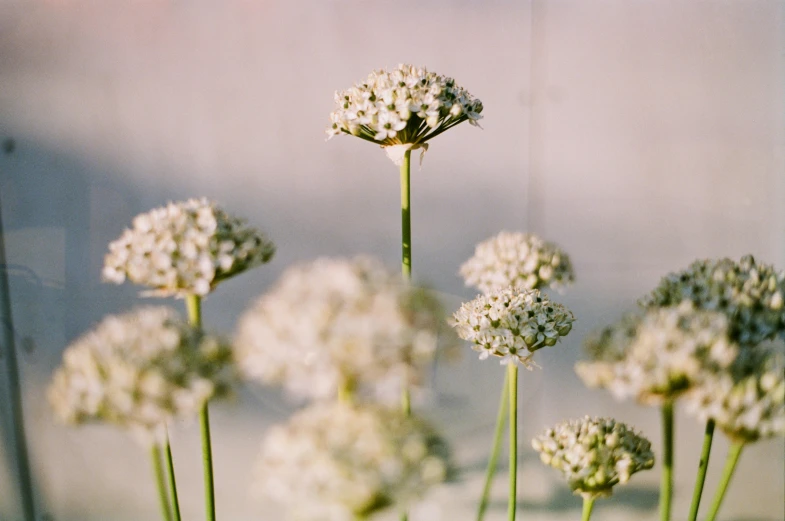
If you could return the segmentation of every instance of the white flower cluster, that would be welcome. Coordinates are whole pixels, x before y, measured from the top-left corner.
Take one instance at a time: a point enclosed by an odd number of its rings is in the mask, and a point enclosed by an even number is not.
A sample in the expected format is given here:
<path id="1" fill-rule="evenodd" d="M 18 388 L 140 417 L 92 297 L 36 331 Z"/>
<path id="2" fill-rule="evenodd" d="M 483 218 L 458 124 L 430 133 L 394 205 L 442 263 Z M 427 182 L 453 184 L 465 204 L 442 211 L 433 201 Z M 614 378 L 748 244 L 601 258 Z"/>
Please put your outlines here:
<path id="1" fill-rule="evenodd" d="M 155 289 L 149 293 L 162 296 L 206 295 L 220 282 L 248 269 L 267 262 L 275 252 L 273 243 L 241 220 L 230 216 L 207 199 L 193 199 L 171 204 L 134 217 L 132 229 L 126 229 L 119 239 L 111 243 L 104 262 L 103 279 L 121 285 L 126 279 Z"/>
<path id="2" fill-rule="evenodd" d="M 707 375 L 724 371 L 735 361 L 739 348 L 728 339 L 728 321 L 724 314 L 696 310 L 691 302 L 687 301 L 674 308 L 651 309 L 643 316 L 626 316 L 618 323 L 587 339 L 586 348 L 592 358 L 586 362 L 577 362 L 575 370 L 587 386 L 606 388 L 618 399 L 632 397 L 642 403 L 655 404 L 676 397 L 701 383 Z"/>
<path id="3" fill-rule="evenodd" d="M 743 345 L 754 345 L 777 336 L 785 338 L 785 273 L 775 270 L 771 265 L 757 264 L 753 257 L 748 255 L 742 258 L 738 263 L 730 259 L 696 261 L 686 270 L 666 276 L 655 290 L 641 301 L 643 307 L 663 307 L 677 305 L 683 300 L 691 300 L 698 308 L 725 313 L 729 319 L 731 339 Z"/>
<path id="4" fill-rule="evenodd" d="M 345 91 L 335 93 L 336 108 L 330 115 L 331 125 L 327 130 L 328 139 L 344 132 L 384 146 L 404 144 L 421 144 L 465 120 L 476 126 L 483 108 L 481 101 L 472 97 L 466 90 L 456 84 L 455 80 L 411 65 L 402 64 L 390 71 L 382 70 L 374 71 L 363 81 Z"/>
<path id="5" fill-rule="evenodd" d="M 555 345 L 559 339 L 569 333 L 575 320 L 572 312 L 562 305 L 552 302 L 537 290 L 517 290 L 510 287 L 476 297 L 474 300 L 463 304 L 453 316 L 451 323 L 461 338 L 472 343 L 472 349 L 480 353 L 480 359 L 487 359 L 490 355 L 501 357 L 501 364 L 520 363 L 529 369 L 532 365 L 531 358 L 534 352 L 542 347 Z"/>
<path id="6" fill-rule="evenodd" d="M 473 256 L 461 266 L 460 273 L 463 277 L 466 285 L 474 287 L 486 294 L 492 290 L 510 286 L 528 289 L 542 289 L 548 287 L 560 289 L 574 282 L 574 272 L 569 256 L 555 244 L 547 242 L 534 234 L 503 232 L 477 245 Z"/>
<path id="7" fill-rule="evenodd" d="M 450 333 L 444 322 L 442 309 L 435 297 L 425 290 L 405 284 L 400 275 L 389 271 L 377 260 L 366 256 L 348 260 L 324 258 L 288 269 L 273 289 L 265 295 L 240 319 L 236 339 L 236 356 L 240 370 L 248 377 L 267 383 L 281 384 L 294 395 L 318 399 L 333 399 L 341 390 L 357 388 L 375 395 L 379 400 L 398 399 L 404 386 L 419 386 L 422 382 L 425 368 L 435 354 L 439 334 Z"/>
<path id="8" fill-rule="evenodd" d="M 611 496 L 613 485 L 626 483 L 635 472 L 652 468 L 654 464 L 654 454 L 651 449 L 651 442 L 623 423 L 607 418 L 592 418 L 587 416 L 582 419 L 563 422 L 549 429 L 532 441 L 532 446 L 540 455 L 542 462 L 563 472 L 571 488 L 576 494 L 588 499 Z"/>
<path id="9" fill-rule="evenodd" d="M 687 408 L 704 422 L 711 418 L 733 440 L 754 441 L 760 438 L 785 435 L 785 356 L 774 348 L 761 347 L 746 350 L 730 370 L 709 375 L 702 384 L 687 396 Z"/>
<path id="10" fill-rule="evenodd" d="M 447 446 L 428 426 L 398 410 L 354 406 L 339 402 L 317 403 L 293 415 L 287 424 L 271 428 L 264 441 L 256 481 L 258 491 L 268 498 L 286 507 L 288 518 L 300 521 L 352 521 L 369 518 L 387 507 L 404 507 L 414 499 L 421 497 L 430 487 L 443 481 L 449 469 L 449 460 Z"/>
<path id="11" fill-rule="evenodd" d="M 219 338 L 201 333 L 190 326 L 168 307 L 144 307 L 122 315 L 108 316 L 94 329 L 75 341 L 64 353 L 62 366 L 56 371 L 48 392 L 49 400 L 57 416 L 66 423 L 107 422 L 129 429 L 139 434 L 155 436 L 164 424 L 175 417 L 193 417 L 209 399 L 229 393 L 233 377 L 230 346 Z"/>

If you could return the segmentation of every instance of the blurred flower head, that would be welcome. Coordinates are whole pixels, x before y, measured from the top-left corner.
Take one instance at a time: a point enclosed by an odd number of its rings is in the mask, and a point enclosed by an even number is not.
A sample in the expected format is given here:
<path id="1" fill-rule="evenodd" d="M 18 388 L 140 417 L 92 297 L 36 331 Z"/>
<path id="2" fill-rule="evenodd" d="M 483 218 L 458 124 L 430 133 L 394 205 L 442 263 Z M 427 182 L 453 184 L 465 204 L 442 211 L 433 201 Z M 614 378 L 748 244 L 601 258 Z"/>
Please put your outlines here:
<path id="1" fill-rule="evenodd" d="M 576 372 L 587 386 L 605 388 L 619 399 L 632 397 L 642 403 L 657 404 L 667 399 L 675 398 L 697 385 L 710 374 L 725 370 L 735 361 L 739 348 L 728 339 L 728 320 L 724 314 L 697 310 L 691 302 L 686 301 L 676 307 L 651 309 L 642 315 L 627 315 L 617 323 L 588 337 L 585 344 L 590 360 L 576 363 Z"/>
<path id="2" fill-rule="evenodd" d="M 749 442 L 762 438 L 785 435 L 785 357 L 781 344 L 745 350 L 733 365 L 725 371 L 712 373 L 686 397 L 687 408 L 702 421 L 712 419 L 731 439 Z"/>
<path id="3" fill-rule="evenodd" d="M 785 273 L 765 264 L 759 264 L 749 255 L 736 262 L 727 258 L 716 260 L 702 260 L 694 262 L 687 270 L 667 275 L 652 293 L 641 300 L 640 304 L 647 308 L 677 305 L 684 300 L 692 301 L 698 309 L 722 312 L 728 317 L 731 339 L 742 345 L 754 345 L 777 336 L 785 338 L 785 307 L 782 302 L 785 295 Z"/>
<path id="4" fill-rule="evenodd" d="M 537 290 L 520 290 L 512 288 L 506 288 L 493 291 L 464 304 L 454 315 L 450 323 L 456 330 L 459 337 L 472 343 L 472 349 L 480 353 L 480 359 L 485 359 L 492 355 L 501 358 L 501 363 L 522 363 L 527 369 L 532 367 L 531 358 L 534 352 L 543 347 L 556 345 L 559 339 L 569 333 L 575 320 L 572 312 L 562 305 L 551 301 Z"/>
<path id="5" fill-rule="evenodd" d="M 473 97 L 464 89 L 456 84 L 455 80 L 411 65 L 402 64 L 390 71 L 382 70 L 372 71 L 365 80 L 344 91 L 335 93 L 336 109 L 330 114 L 331 124 L 327 131 L 328 138 L 342 134 L 350 134 L 385 147 L 407 145 L 411 148 L 417 148 L 444 131 L 465 121 L 477 127 L 483 107 L 481 101 Z"/>
<path id="6" fill-rule="evenodd" d="M 130 430 L 147 438 L 157 436 L 167 420 L 193 417 L 209 399 L 228 394 L 234 377 L 231 361 L 231 347 L 221 339 L 195 330 L 168 307 L 144 307 L 125 314 L 108 316 L 93 329 L 70 345 L 64 353 L 62 366 L 56 371 L 48 392 L 49 400 L 58 418 L 67 423 L 108 422 Z"/>
<path id="7" fill-rule="evenodd" d="M 240 369 L 246 377 L 273 384 L 280 384 L 296 396 L 320 399 L 332 399 L 345 387 L 369 391 L 382 401 L 399 399 L 403 387 L 422 385 L 425 370 L 436 352 L 439 335 L 451 337 L 451 331 L 446 326 L 441 305 L 429 291 L 405 283 L 399 273 L 392 272 L 370 256 L 351 259 L 322 259 L 289 268 L 271 290 L 260 298 L 240 319 L 236 339 L 236 356 Z"/>
<path id="8" fill-rule="evenodd" d="M 274 245 L 264 235 L 249 227 L 241 220 L 230 216 L 207 199 L 191 199 L 184 202 L 172 203 L 135 217 L 131 229 L 127 229 L 118 240 L 110 243 L 102 274 L 105 281 L 120 284 L 127 280 L 154 289 L 147 294 L 184 297 L 189 294 L 204 296 L 214 289 L 219 282 L 270 260 L 275 250 Z"/>
<path id="9" fill-rule="evenodd" d="M 485 294 L 493 290 L 510 286 L 527 289 L 562 288 L 574 282 L 574 272 L 569 256 L 555 244 L 547 242 L 534 234 L 503 232 L 477 245 L 473 256 L 461 266 L 460 272 L 467 286 L 475 287 Z"/>
<path id="10" fill-rule="evenodd" d="M 654 464 L 654 454 L 651 449 L 651 442 L 623 423 L 607 418 L 592 418 L 587 416 L 582 419 L 566 421 L 546 430 L 543 434 L 533 439 L 532 446 L 538 452 L 543 463 L 559 470 L 563 473 L 574 493 L 588 499 L 611 496 L 613 486 L 626 483 L 635 472 L 652 468 Z"/>
<path id="11" fill-rule="evenodd" d="M 430 487 L 443 481 L 449 469 L 448 449 L 444 441 L 428 426 L 415 418 L 407 417 L 398 409 L 391 410 L 366 406 L 359 407 L 338 402 L 316 403 L 296 414 L 285 424 L 270 429 L 263 443 L 261 458 L 257 470 L 256 489 L 265 496 L 285 507 L 289 519 L 304 521 L 352 521 L 369 518 L 388 507 L 406 507 L 412 500 L 419 499 Z"/>

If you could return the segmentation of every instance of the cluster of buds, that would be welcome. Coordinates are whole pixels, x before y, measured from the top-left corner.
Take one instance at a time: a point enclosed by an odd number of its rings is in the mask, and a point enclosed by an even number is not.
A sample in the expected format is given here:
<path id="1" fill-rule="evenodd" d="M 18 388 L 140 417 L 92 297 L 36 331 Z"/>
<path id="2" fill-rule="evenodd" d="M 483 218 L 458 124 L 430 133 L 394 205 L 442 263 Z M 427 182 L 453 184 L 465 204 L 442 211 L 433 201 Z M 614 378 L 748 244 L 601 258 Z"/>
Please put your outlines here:
<path id="1" fill-rule="evenodd" d="M 443 481 L 449 470 L 449 456 L 445 442 L 427 425 L 397 409 L 385 409 L 367 406 L 360 407 L 339 402 L 317 402 L 293 416 L 288 423 L 271 428 L 264 441 L 257 473 L 257 489 L 261 494 L 285 507 L 289 518 L 301 521 L 349 521 L 365 519 L 389 507 L 404 508 L 414 500 L 419 498 L 431 487 Z"/>
<path id="2" fill-rule="evenodd" d="M 684 300 L 692 301 L 697 308 L 725 313 L 729 320 L 729 333 L 732 340 L 742 345 L 754 345 L 777 336 L 785 338 L 785 274 L 769 265 L 759 264 L 749 254 L 738 262 L 728 259 L 695 261 L 687 270 L 665 276 L 655 290 L 641 301 L 641 305 L 646 308 L 676 306 Z"/>
<path id="3" fill-rule="evenodd" d="M 684 301 L 681 305 L 670 308 L 652 309 L 642 315 L 628 315 L 617 323 L 588 338 L 585 344 L 591 360 L 576 364 L 576 371 L 587 386 L 606 388 L 619 399 L 632 397 L 643 403 L 654 404 L 674 398 L 700 384 L 706 375 L 723 371 L 732 365 L 738 354 L 738 347 L 728 339 L 728 321 L 724 314 L 696 310 L 691 301 Z"/>
<path id="4" fill-rule="evenodd" d="M 203 199 L 193 199 L 171 204 L 134 217 L 132 228 L 126 230 L 119 239 L 111 243 L 104 262 L 103 279 L 120 285 L 127 279 L 135 283 L 153 288 L 148 294 L 163 296 L 207 295 L 220 282 L 269 260 L 275 252 L 274 245 L 266 237 L 237 218 L 231 217 L 213 203 Z"/>
<path id="5" fill-rule="evenodd" d="M 533 448 L 539 453 L 542 462 L 561 471 L 575 494 L 590 499 L 610 496 L 614 485 L 627 483 L 633 474 L 642 470 L 651 469 L 655 463 L 650 441 L 623 423 L 608 418 L 592 418 L 587 416 L 582 419 L 567 421 L 550 428 L 532 441 Z"/>
<path id="6" fill-rule="evenodd" d="M 552 302 L 537 290 L 517 290 L 510 287 L 476 297 L 474 300 L 463 304 L 453 316 L 451 323 L 461 338 L 472 343 L 472 348 L 480 354 L 480 359 L 485 359 L 491 356 L 501 357 L 501 364 L 520 363 L 529 369 L 532 365 L 531 358 L 534 352 L 543 347 L 556 345 L 559 339 L 569 333 L 575 320 L 572 312 L 560 304 Z"/>
<path id="7" fill-rule="evenodd" d="M 94 329 L 78 339 L 64 351 L 63 364 L 56 372 L 48 392 L 50 402 L 57 416 L 65 423 L 108 422 L 155 439 L 167 422 L 175 418 L 187 418 L 195 416 L 204 404 L 211 398 L 228 394 L 233 378 L 231 347 L 220 338 L 204 334 L 188 325 L 171 309 L 164 307 L 144 307 L 125 314 L 108 316 Z"/>
<path id="8" fill-rule="evenodd" d="M 424 68 L 402 64 L 390 71 L 384 70 L 372 71 L 366 80 L 358 83 L 346 91 L 335 93 L 336 108 L 330 115 L 331 125 L 327 130 L 328 138 L 344 133 L 353 135 L 385 147 L 404 144 L 421 145 L 430 139 L 450 128 L 465 121 L 475 126 L 481 117 L 482 103 L 457 84 L 453 79 L 428 71 Z"/>
<path id="9" fill-rule="evenodd" d="M 467 286 L 475 287 L 484 293 L 509 286 L 524 289 L 540 289 L 549 288 L 560 289 L 569 285 L 574 281 L 574 272 L 569 256 L 555 244 L 548 242 L 533 234 L 525 233 L 503 232 L 477 245 L 473 256 L 461 266 L 460 272 Z"/>
<path id="10" fill-rule="evenodd" d="M 281 384 L 295 396 L 318 399 L 332 399 L 345 388 L 365 390 L 382 400 L 397 399 L 405 386 L 417 386 L 422 383 L 425 369 L 434 357 L 439 336 L 451 333 L 444 323 L 442 307 L 430 292 L 404 283 L 399 273 L 393 273 L 372 257 L 358 257 L 353 259 L 322 259 L 289 268 L 274 287 L 266 294 L 240 319 L 236 342 L 236 356 L 240 370 L 248 377 L 272 384 Z"/>

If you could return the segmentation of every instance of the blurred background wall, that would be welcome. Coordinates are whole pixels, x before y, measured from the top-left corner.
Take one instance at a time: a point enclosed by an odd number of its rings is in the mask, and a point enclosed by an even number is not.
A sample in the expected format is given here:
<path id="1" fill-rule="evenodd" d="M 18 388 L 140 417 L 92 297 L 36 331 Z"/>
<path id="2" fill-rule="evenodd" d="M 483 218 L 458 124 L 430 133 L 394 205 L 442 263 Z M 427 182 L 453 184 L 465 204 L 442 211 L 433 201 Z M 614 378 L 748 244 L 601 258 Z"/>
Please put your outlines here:
<path id="1" fill-rule="evenodd" d="M 53 423 L 44 390 L 65 346 L 104 315 L 141 303 L 137 287 L 101 285 L 100 270 L 107 243 L 120 235 L 135 214 L 170 201 L 205 195 L 267 231 L 279 247 L 274 262 L 221 286 L 205 303 L 205 324 L 230 334 L 239 313 L 292 263 L 324 255 L 377 254 L 396 267 L 399 255 L 398 174 L 380 149 L 347 136 L 324 142 L 334 90 L 347 88 L 373 69 L 411 62 L 452 77 L 484 102 L 483 131 L 465 124 L 437 138 L 413 175 L 414 277 L 442 291 L 451 309 L 473 296 L 456 274 L 476 243 L 503 229 L 535 232 L 567 249 L 574 261 L 579 281 L 559 299 L 574 310 L 579 322 L 567 340 L 538 358 L 542 369 L 522 376 L 522 502 L 526 520 L 576 519 L 580 506 L 551 471 L 538 464 L 525 441 L 555 421 L 585 414 L 611 415 L 639 426 L 659 447 L 658 412 L 615 402 L 603 392 L 584 390 L 572 371 L 585 333 L 616 318 L 670 271 L 681 269 L 697 258 L 751 254 L 782 269 L 785 264 L 783 7 L 780 1 L 651 2 L 530 0 L 284 1 L 267 0 L 104 2 L 0 0 L 0 202 L 31 463 L 40 520 L 134 520 L 158 515 L 147 457 L 126 435 L 104 426 L 70 430 Z M 469 349 L 460 363 L 435 369 L 433 395 L 419 408 L 449 433 L 465 471 L 460 482 L 440 490 L 418 516 L 429 521 L 472 518 L 490 440 L 503 370 L 493 362 L 479 363 Z M 294 406 L 274 391 L 248 388 L 232 403 L 212 406 L 219 517 L 225 520 L 278 519 L 278 514 L 249 497 L 248 484 L 259 442 L 267 426 L 286 417 Z M 723 519 L 739 521 L 782 520 L 784 486 L 782 441 L 759 442 L 745 452 L 724 506 Z M 177 425 L 172 435 L 185 520 L 203 516 L 197 425 Z M 656 518 L 658 467 L 596 507 L 602 519 Z M 695 420 L 677 413 L 676 517 L 687 513 L 702 428 Z M 22 519 L 11 434 L 6 372 L 0 398 L 4 442 L 0 470 L 0 520 Z M 707 490 L 713 492 L 726 444 L 717 440 Z M 502 519 L 505 499 L 502 472 L 493 515 Z"/>

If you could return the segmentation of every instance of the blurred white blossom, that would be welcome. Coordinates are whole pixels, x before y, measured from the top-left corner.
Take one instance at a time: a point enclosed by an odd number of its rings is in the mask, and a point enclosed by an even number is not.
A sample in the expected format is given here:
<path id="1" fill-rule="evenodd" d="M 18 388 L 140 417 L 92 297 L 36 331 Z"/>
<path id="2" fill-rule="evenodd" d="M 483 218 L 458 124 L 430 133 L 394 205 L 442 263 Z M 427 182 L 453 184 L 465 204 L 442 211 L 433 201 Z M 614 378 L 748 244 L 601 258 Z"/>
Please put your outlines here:
<path id="1" fill-rule="evenodd" d="M 220 282 L 253 267 L 267 262 L 275 252 L 274 245 L 266 237 L 237 218 L 231 217 L 213 203 L 205 199 L 191 199 L 184 202 L 172 203 L 135 217 L 131 229 L 126 229 L 119 239 L 110 243 L 102 274 L 105 281 L 120 284 L 127 280 L 153 288 L 148 294 L 163 296 L 207 295 Z"/>
<path id="2" fill-rule="evenodd" d="M 534 352 L 542 347 L 555 345 L 559 339 L 569 333 L 575 320 L 572 312 L 562 305 L 551 301 L 537 290 L 520 290 L 512 288 L 506 288 L 493 291 L 486 295 L 480 295 L 470 302 L 464 303 L 454 315 L 450 323 L 456 330 L 459 337 L 472 343 L 472 349 L 480 353 L 480 359 L 487 359 L 490 355 L 501 357 L 501 363 L 522 363 L 527 369 L 532 367 L 531 358 Z"/>
<path id="3" fill-rule="evenodd" d="M 382 401 L 398 400 L 404 386 L 421 386 L 425 369 L 434 357 L 439 336 L 451 337 L 451 331 L 445 325 L 442 307 L 430 292 L 405 283 L 400 274 L 389 271 L 379 261 L 369 257 L 357 257 L 353 259 L 322 259 L 289 268 L 271 290 L 260 298 L 240 319 L 236 339 L 236 356 L 240 369 L 246 377 L 283 386 L 295 396 L 320 399 L 332 399 L 343 389 L 356 389 L 374 394 Z"/>
<path id="4" fill-rule="evenodd" d="M 257 468 L 256 488 L 261 494 L 285 507 L 288 519 L 303 521 L 354 521 L 368 518 L 389 507 L 405 507 L 414 500 L 421 498 L 430 487 L 443 481 L 449 470 L 448 450 L 444 441 L 428 426 L 415 418 L 407 417 L 398 409 L 389 410 L 375 407 L 351 405 L 339 402 L 318 402 L 295 414 L 286 424 L 270 428 L 263 443 L 261 458 Z"/>
<path id="5" fill-rule="evenodd" d="M 760 438 L 785 435 L 785 359 L 781 343 L 777 345 L 745 350 L 733 366 L 724 371 L 712 373 L 686 397 L 687 409 L 703 421 L 711 419 L 732 439 L 742 441 L 754 441 Z"/>
<path id="6" fill-rule="evenodd" d="M 611 496 L 614 485 L 627 483 L 633 474 L 654 467 L 654 457 L 650 441 L 623 423 L 607 418 L 592 418 L 587 416 L 582 419 L 566 421 L 546 430 L 545 433 L 533 439 L 532 446 L 538 452 L 543 463 L 559 470 L 563 473 L 574 493 L 588 499 Z"/>
<path id="7" fill-rule="evenodd" d="M 785 295 L 785 273 L 765 264 L 758 264 L 749 254 L 737 262 L 727 258 L 716 260 L 702 260 L 694 262 L 687 270 L 667 275 L 655 290 L 641 301 L 641 305 L 647 308 L 677 305 L 684 300 L 690 300 L 700 309 L 722 312 L 728 317 L 731 339 L 742 345 L 754 345 L 777 336 L 785 338 L 785 307 L 782 302 Z"/>
<path id="8" fill-rule="evenodd" d="M 185 418 L 194 417 L 209 399 L 228 394 L 234 377 L 231 361 L 231 347 L 221 339 L 195 330 L 168 307 L 144 307 L 125 314 L 108 316 L 92 330 L 72 343 L 64 352 L 62 365 L 55 373 L 48 391 L 49 400 L 58 418 L 67 423 L 105 422 L 114 424 L 151 439 L 159 434 L 166 422 L 176 417 Z"/>
<path id="9" fill-rule="evenodd" d="M 330 115 L 331 124 L 327 131 L 328 138 L 345 133 L 353 135 L 390 149 L 427 149 L 426 141 L 464 121 L 476 126 L 483 108 L 481 101 L 473 97 L 452 79 L 412 65 L 401 64 L 390 72 L 384 69 L 374 71 L 364 80 L 345 91 L 335 93 L 336 108 Z M 397 150 L 390 153 L 391 160 L 402 155 L 402 151 Z"/>
<path id="10" fill-rule="evenodd" d="M 478 244 L 472 257 L 461 266 L 460 272 L 467 286 L 475 287 L 484 293 L 509 286 L 530 289 L 543 289 L 548 287 L 560 289 L 574 282 L 574 272 L 569 256 L 555 244 L 548 242 L 533 234 L 508 232 L 504 231 L 493 237 Z"/>
<path id="11" fill-rule="evenodd" d="M 590 360 L 576 363 L 576 372 L 587 386 L 606 388 L 619 399 L 632 397 L 645 404 L 657 404 L 680 395 L 698 384 L 708 375 L 728 368 L 735 360 L 739 350 L 728 338 L 728 320 L 724 314 L 697 310 L 690 301 L 684 301 L 681 305 L 670 308 L 654 308 L 641 315 L 627 315 L 617 323 L 588 337 L 585 344 Z"/>

